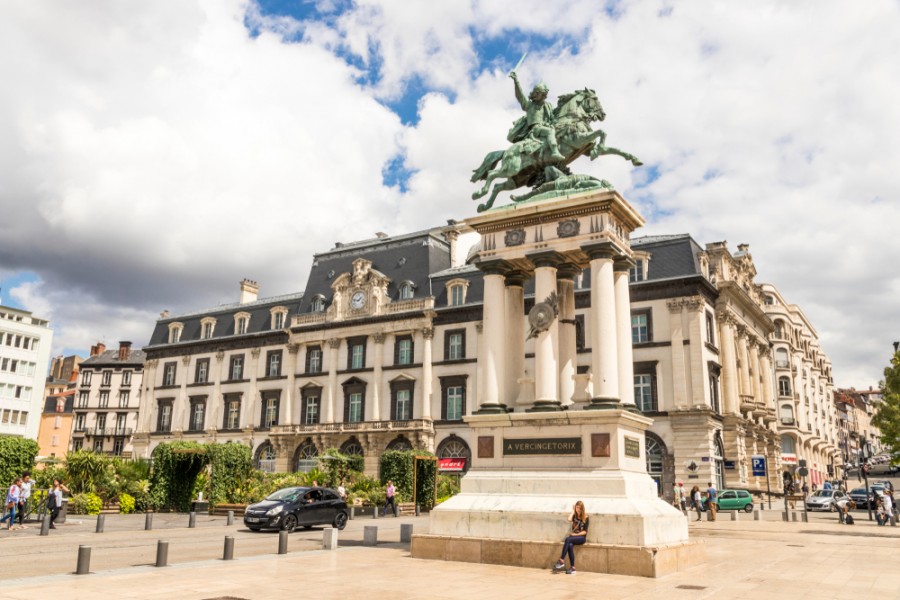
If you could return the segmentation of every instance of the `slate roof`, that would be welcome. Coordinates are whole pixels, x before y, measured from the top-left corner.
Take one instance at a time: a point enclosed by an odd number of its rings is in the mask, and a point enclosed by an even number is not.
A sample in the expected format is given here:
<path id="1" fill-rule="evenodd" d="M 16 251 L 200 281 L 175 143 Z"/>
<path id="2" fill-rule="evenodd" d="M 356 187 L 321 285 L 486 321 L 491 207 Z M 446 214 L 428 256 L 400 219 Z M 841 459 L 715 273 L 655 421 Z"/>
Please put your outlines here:
<path id="1" fill-rule="evenodd" d="M 43 413 L 68 414 L 73 414 L 74 410 L 74 405 L 75 395 L 74 397 L 74 391 L 64 394 L 50 396 L 45 400 Z M 56 409 L 57 403 L 57 398 L 64 397 L 65 399 L 64 409 L 63 413 L 57 413 Z"/>
<path id="2" fill-rule="evenodd" d="M 699 260 L 697 254 L 703 250 L 695 240 L 688 234 L 646 236 L 631 239 L 631 249 L 647 252 L 651 255 L 648 267 L 647 281 L 667 279 L 697 275 L 701 274 Z"/>
<path id="3" fill-rule="evenodd" d="M 80 363 L 80 369 L 93 367 L 118 366 L 123 366 L 142 367 L 146 359 L 146 354 L 140 349 L 131 349 L 129 358 L 124 361 L 119 361 L 119 349 L 107 349 L 100 354 L 88 358 Z"/>

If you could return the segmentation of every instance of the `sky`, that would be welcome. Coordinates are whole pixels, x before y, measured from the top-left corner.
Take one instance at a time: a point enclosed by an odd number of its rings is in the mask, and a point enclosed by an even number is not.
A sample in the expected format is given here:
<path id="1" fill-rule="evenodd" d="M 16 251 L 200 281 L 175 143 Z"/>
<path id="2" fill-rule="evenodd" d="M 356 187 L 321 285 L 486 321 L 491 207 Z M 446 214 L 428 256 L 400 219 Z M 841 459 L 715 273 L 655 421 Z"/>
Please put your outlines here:
<path id="1" fill-rule="evenodd" d="M 240 279 L 258 280 L 262 297 L 302 291 L 314 253 L 382 231 L 396 235 L 474 216 L 470 176 L 487 152 L 504 148 L 507 129 L 520 114 L 507 73 L 527 51 L 519 75 L 525 88 L 545 80 L 552 97 L 586 87 L 595 88 L 606 112 L 607 144 L 638 155 L 646 165 L 635 168 L 616 156 L 574 162 L 574 171 L 607 179 L 646 217 L 647 225 L 635 235 L 689 233 L 701 244 L 726 240 L 732 250 L 747 242 L 758 271 L 757 282 L 771 282 L 810 319 L 833 366 L 835 384 L 860 388 L 877 384 L 900 332 L 899 205 L 900 148 L 900 4 L 895 0 L 758 2 L 543 0 L 163 0 L 156 2 L 17 0 L 0 4 L 0 143 L 0 301 L 52 320 L 54 353 L 85 353 L 95 341 L 146 343 L 161 311 L 185 312 L 237 301 Z"/>

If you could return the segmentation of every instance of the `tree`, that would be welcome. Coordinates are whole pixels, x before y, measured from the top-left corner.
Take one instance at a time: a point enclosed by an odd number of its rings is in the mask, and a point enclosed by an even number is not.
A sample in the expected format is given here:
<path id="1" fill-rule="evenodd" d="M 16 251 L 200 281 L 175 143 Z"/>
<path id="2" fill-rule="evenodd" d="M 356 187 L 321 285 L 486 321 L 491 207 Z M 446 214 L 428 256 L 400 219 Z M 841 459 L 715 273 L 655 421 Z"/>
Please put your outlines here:
<path id="1" fill-rule="evenodd" d="M 2 436 L 0 440 L 0 485 L 0 489 L 7 489 L 15 478 L 21 476 L 23 472 L 34 470 L 35 458 L 39 451 L 39 447 L 36 441 L 28 439 Z"/>
<path id="2" fill-rule="evenodd" d="M 885 368 L 885 379 L 881 386 L 883 393 L 883 399 L 872 420 L 873 424 L 879 427 L 881 434 L 881 441 L 891 454 L 892 463 L 900 463 L 900 350 L 893 355 L 890 366 Z"/>

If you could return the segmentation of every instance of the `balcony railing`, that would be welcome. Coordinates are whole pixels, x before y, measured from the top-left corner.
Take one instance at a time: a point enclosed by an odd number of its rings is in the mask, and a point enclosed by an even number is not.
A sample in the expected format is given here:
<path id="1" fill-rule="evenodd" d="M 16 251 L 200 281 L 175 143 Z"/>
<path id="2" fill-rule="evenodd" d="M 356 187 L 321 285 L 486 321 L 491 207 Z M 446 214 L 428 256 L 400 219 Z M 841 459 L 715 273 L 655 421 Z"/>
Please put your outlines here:
<path id="1" fill-rule="evenodd" d="M 105 437 L 119 437 L 130 436 L 133 432 L 133 428 L 121 428 L 117 427 L 109 428 L 98 428 L 84 428 L 81 430 L 86 436 Z M 76 428 L 76 433 L 79 432 Z"/>
<path id="2" fill-rule="evenodd" d="M 360 432 L 383 431 L 406 431 L 410 430 L 421 431 L 431 431 L 433 427 L 431 420 L 419 419 L 400 421 L 375 421 L 348 423 L 327 423 L 304 425 L 283 425 L 270 428 L 272 433 L 305 433 L 328 432 Z"/>
<path id="3" fill-rule="evenodd" d="M 781 360 L 776 360 L 774 365 L 778 368 L 790 368 L 789 361 Z"/>

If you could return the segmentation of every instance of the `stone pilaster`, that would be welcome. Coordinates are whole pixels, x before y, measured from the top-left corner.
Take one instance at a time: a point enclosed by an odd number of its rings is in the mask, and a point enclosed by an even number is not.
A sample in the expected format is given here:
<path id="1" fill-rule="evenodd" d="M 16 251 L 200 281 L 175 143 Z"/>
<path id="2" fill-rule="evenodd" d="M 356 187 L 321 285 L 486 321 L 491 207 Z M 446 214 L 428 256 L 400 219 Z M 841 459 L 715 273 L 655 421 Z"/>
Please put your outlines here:
<path id="1" fill-rule="evenodd" d="M 241 415 L 239 427 L 244 428 L 252 428 L 259 424 L 257 422 L 258 408 L 257 401 L 260 397 L 258 392 L 257 381 L 259 369 L 259 358 L 262 350 L 259 347 L 251 349 L 250 354 L 251 357 L 248 365 L 249 383 L 245 384 L 243 398 L 241 404 Z"/>
<path id="2" fill-rule="evenodd" d="M 293 423 L 295 395 L 295 385 L 297 369 L 297 363 L 300 345 L 295 343 L 292 343 L 287 346 L 288 351 L 287 370 L 287 382 L 282 411 L 282 418 L 279 423 L 288 425 Z"/>
<path id="3" fill-rule="evenodd" d="M 371 398 L 370 419 L 374 421 L 389 420 L 389 416 L 385 419 L 381 399 L 383 380 L 384 343 L 386 335 L 382 332 L 378 332 L 373 335 L 373 339 L 375 347 L 374 358 L 372 391 Z"/>
<path id="4" fill-rule="evenodd" d="M 671 343 L 672 377 L 673 389 L 673 402 L 676 408 L 685 409 L 690 407 L 687 391 L 687 380 L 688 375 L 685 364 L 684 327 L 683 311 L 684 303 L 681 299 L 668 299 L 666 303 L 669 311 L 669 320 L 670 328 L 669 332 Z"/>
<path id="5" fill-rule="evenodd" d="M 329 338 L 327 342 L 329 349 L 328 374 L 328 379 L 329 383 L 327 389 L 323 391 L 323 395 L 327 394 L 327 399 L 325 399 L 324 413 L 322 423 L 334 423 L 336 412 L 336 397 L 338 394 L 337 374 L 339 355 L 339 350 L 341 343 L 340 338 Z"/>
<path id="6" fill-rule="evenodd" d="M 719 337 L 721 341 L 722 361 L 722 383 L 725 414 L 739 414 L 739 409 L 738 370 L 736 357 L 735 322 L 733 316 L 723 311 L 716 314 L 719 326 Z"/>
<path id="7" fill-rule="evenodd" d="M 432 350 L 434 331 L 433 327 L 428 327 L 422 330 L 423 350 L 423 364 L 422 397 L 423 395 L 421 414 L 421 419 L 431 419 L 432 411 L 433 383 Z"/>

